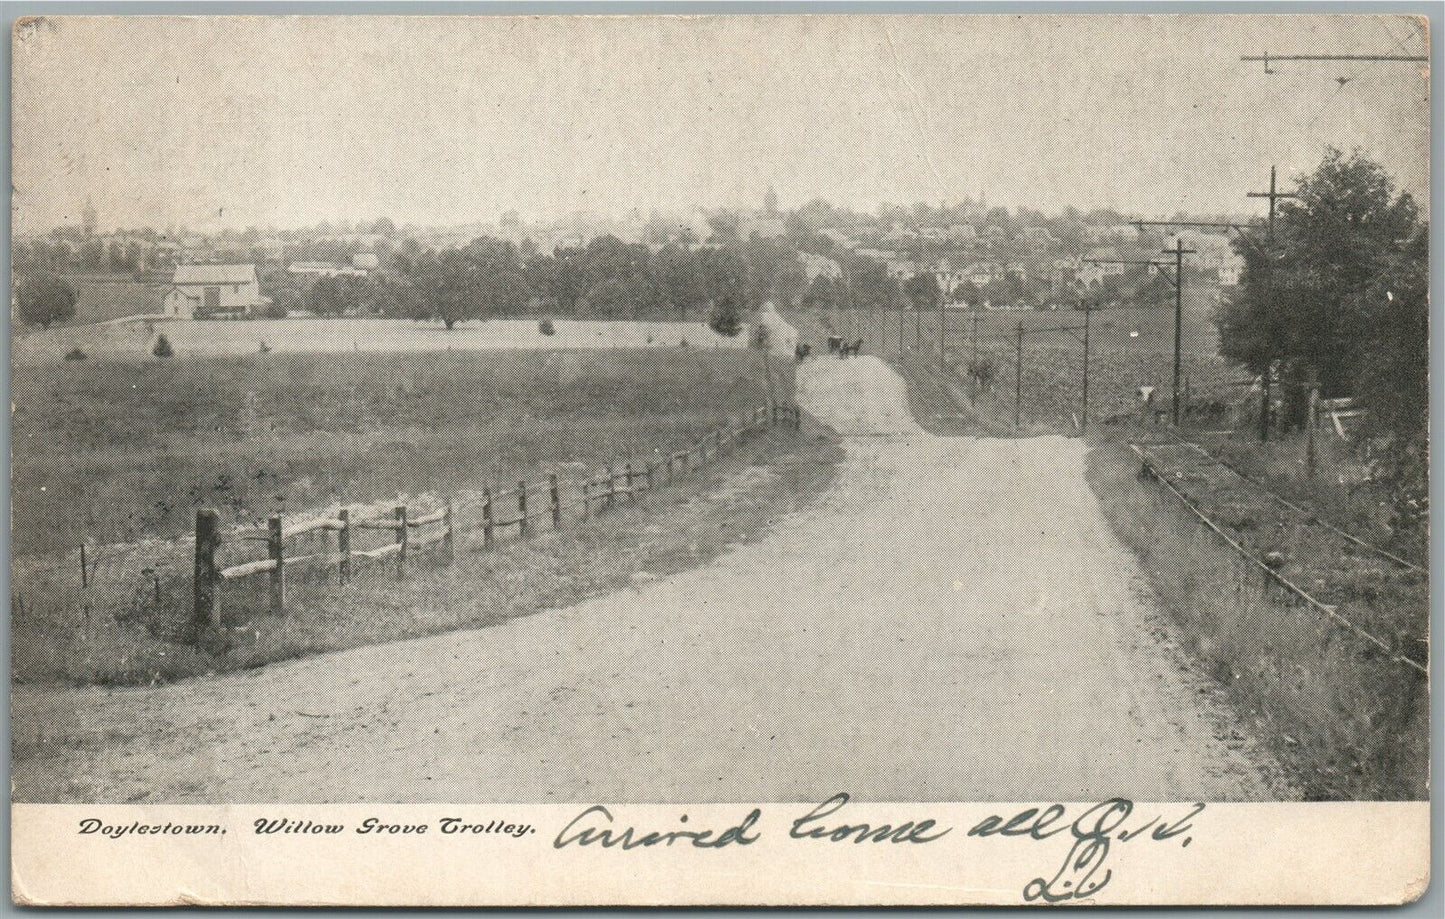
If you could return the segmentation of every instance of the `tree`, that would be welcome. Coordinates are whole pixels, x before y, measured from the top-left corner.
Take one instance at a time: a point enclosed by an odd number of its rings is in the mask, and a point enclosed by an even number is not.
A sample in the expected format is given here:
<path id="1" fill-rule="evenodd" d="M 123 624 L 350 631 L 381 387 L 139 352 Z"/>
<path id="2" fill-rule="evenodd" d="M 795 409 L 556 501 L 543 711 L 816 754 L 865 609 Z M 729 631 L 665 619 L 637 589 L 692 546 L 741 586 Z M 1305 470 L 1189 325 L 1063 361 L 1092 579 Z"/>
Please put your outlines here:
<path id="1" fill-rule="evenodd" d="M 23 321 L 46 328 L 55 322 L 69 320 L 75 316 L 75 305 L 78 298 L 74 289 L 64 281 L 51 275 L 32 275 L 21 282 L 17 294 L 19 316 Z"/>
<path id="2" fill-rule="evenodd" d="M 529 302 L 531 292 L 527 289 L 524 266 L 516 247 L 509 242 L 482 236 L 464 248 L 423 253 L 410 263 L 404 273 L 408 288 L 403 301 L 411 318 L 439 320 L 450 330 L 460 321 L 520 312 Z"/>
<path id="3" fill-rule="evenodd" d="M 339 316 L 345 314 L 353 301 L 352 292 L 349 286 L 339 278 L 331 277 L 321 277 L 312 286 L 307 296 L 309 310 L 319 316 Z"/>
<path id="4" fill-rule="evenodd" d="M 1348 395 L 1359 375 L 1364 347 L 1373 332 L 1363 302 L 1415 230 L 1418 222 L 1415 203 L 1408 194 L 1396 194 L 1393 183 L 1381 167 L 1358 154 L 1347 156 L 1331 148 L 1314 174 L 1299 179 L 1296 198 L 1281 205 L 1273 240 L 1256 235 L 1236 237 L 1235 247 L 1246 263 L 1240 285 L 1220 315 L 1221 353 L 1261 373 L 1270 361 L 1278 360 L 1287 379 L 1297 382 L 1316 381 L 1326 397 Z M 1286 390 L 1299 405 L 1306 387 L 1296 386 Z"/>
<path id="5" fill-rule="evenodd" d="M 907 279 L 903 286 L 903 293 L 911 307 L 916 311 L 937 310 L 942 300 L 942 293 L 933 275 L 927 272 L 920 272 Z"/>
<path id="6" fill-rule="evenodd" d="M 1395 527 L 1414 530 L 1428 520 L 1429 464 L 1429 233 L 1422 227 L 1403 250 L 1389 259 L 1360 303 L 1360 311 L 1369 332 L 1360 348 L 1361 360 L 1356 382 L 1356 395 L 1366 408 L 1363 434 L 1386 448 L 1375 452 L 1377 477 L 1391 492 Z"/>
<path id="7" fill-rule="evenodd" d="M 730 337 L 738 335 L 742 328 L 741 315 L 741 310 L 736 301 L 730 296 L 725 296 L 715 302 L 709 316 L 709 326 L 718 334 Z"/>
<path id="8" fill-rule="evenodd" d="M 810 283 L 802 299 L 802 306 L 807 309 L 822 311 L 831 310 L 839 305 L 839 293 L 833 281 L 825 275 L 819 274 Z"/>

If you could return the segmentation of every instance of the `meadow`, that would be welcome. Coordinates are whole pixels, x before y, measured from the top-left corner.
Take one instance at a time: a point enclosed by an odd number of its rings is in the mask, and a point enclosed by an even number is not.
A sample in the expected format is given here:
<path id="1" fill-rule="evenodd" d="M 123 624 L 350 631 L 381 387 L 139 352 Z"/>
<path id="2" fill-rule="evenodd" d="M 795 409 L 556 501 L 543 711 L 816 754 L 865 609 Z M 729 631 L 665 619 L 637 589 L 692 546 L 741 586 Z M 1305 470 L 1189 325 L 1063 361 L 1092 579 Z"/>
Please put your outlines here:
<path id="1" fill-rule="evenodd" d="M 273 512 L 292 515 L 339 504 L 420 501 L 619 462 L 691 445 L 698 437 L 774 398 L 791 399 L 791 362 L 775 360 L 767 369 L 756 350 L 654 350 L 447 353 L 424 355 L 250 356 L 243 358 L 180 358 L 134 362 L 92 360 L 28 368 L 13 379 L 13 566 L 15 677 L 131 683 L 152 672 L 165 679 L 223 667 L 230 658 L 178 644 L 189 616 L 189 535 L 196 507 L 216 507 L 229 530 L 254 528 Z M 372 628 L 353 634 L 344 628 L 318 646 L 313 637 L 267 645 L 240 658 L 255 663 L 398 631 Z M 108 606 L 83 604 L 77 592 L 81 543 L 87 545 L 93 596 L 105 595 Z M 92 634 L 83 653 L 64 637 L 78 631 Z"/>

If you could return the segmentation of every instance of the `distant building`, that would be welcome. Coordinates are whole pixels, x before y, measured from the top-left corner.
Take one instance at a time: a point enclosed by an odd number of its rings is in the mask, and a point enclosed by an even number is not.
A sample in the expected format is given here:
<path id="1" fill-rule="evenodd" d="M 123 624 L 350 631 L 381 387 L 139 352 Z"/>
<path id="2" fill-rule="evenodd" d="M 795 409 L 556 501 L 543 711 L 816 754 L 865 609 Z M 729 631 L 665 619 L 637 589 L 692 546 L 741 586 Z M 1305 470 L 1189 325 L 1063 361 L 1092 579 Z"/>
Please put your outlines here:
<path id="1" fill-rule="evenodd" d="M 182 318 L 205 318 L 218 315 L 240 315 L 269 302 L 259 294 L 257 273 L 253 264 L 241 265 L 217 265 L 187 264 L 176 267 L 173 279 L 162 298 L 162 311 L 164 315 Z"/>
<path id="2" fill-rule="evenodd" d="M 91 199 L 88 196 L 86 202 L 82 210 L 82 228 L 83 234 L 87 237 L 91 237 L 96 235 L 98 227 L 98 215 Z"/>
<path id="3" fill-rule="evenodd" d="M 804 252 L 798 252 L 798 258 L 803 263 L 805 274 L 810 282 L 821 275 L 835 281 L 843 275 L 840 265 L 832 259 L 812 253 Z"/>
<path id="4" fill-rule="evenodd" d="M 336 277 L 343 276 L 366 277 L 367 270 L 354 267 L 326 262 L 295 262 L 290 265 L 287 270 L 289 274 L 317 277 Z"/>
<path id="5" fill-rule="evenodd" d="M 377 255 L 372 252 L 360 252 L 353 255 L 352 260 L 352 267 L 356 269 L 367 271 L 374 270 L 379 267 L 379 260 Z"/>

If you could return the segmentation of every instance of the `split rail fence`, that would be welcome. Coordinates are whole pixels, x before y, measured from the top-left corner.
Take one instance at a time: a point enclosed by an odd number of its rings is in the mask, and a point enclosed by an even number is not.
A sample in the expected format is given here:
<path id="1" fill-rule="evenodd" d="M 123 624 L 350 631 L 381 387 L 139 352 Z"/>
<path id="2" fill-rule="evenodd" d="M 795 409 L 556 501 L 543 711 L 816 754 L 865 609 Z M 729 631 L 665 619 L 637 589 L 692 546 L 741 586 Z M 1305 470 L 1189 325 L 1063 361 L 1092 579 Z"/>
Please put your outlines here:
<path id="1" fill-rule="evenodd" d="M 217 511 L 203 508 L 196 512 L 193 584 L 193 614 L 196 624 L 221 628 L 224 586 L 263 574 L 269 581 L 269 611 L 276 616 L 285 615 L 288 570 L 300 567 L 335 566 L 340 586 L 352 580 L 354 562 L 394 558 L 397 578 L 404 578 L 411 555 L 439 546 L 447 563 L 453 560 L 457 513 L 450 500 L 441 507 L 420 513 L 400 503 L 387 514 L 356 518 L 344 507 L 334 515 L 289 525 L 281 514 L 269 516 L 266 529 L 223 536 Z M 614 506 L 620 499 L 635 500 L 637 494 L 668 486 L 732 449 L 746 435 L 781 423 L 795 431 L 801 427 L 801 410 L 795 405 L 773 405 L 756 408 L 746 424 L 734 423 L 707 433 L 688 449 L 640 463 L 608 464 L 601 475 L 581 481 L 563 480 L 551 472 L 543 483 L 520 482 L 510 489 L 482 489 L 480 520 L 483 550 L 492 549 L 504 532 L 525 538 L 550 521 L 551 530 L 561 530 L 569 513 L 584 521 Z M 219 560 L 226 545 L 266 543 L 266 557 L 223 566 Z M 308 551 L 302 554 L 287 554 L 288 545 L 299 536 L 332 533 L 336 536 L 334 551 Z M 387 533 L 389 540 L 373 548 L 358 548 L 364 532 Z"/>

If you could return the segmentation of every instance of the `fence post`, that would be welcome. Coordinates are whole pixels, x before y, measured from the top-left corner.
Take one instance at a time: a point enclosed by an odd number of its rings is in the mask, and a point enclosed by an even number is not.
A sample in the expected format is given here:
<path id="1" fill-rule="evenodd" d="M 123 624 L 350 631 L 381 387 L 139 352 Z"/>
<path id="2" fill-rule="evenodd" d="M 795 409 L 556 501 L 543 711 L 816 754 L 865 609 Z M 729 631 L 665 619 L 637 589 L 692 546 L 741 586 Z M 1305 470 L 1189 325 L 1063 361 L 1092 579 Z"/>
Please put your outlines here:
<path id="1" fill-rule="evenodd" d="M 616 478 L 615 469 L 613 465 L 609 463 L 606 468 L 607 480 L 607 491 L 604 502 L 604 507 L 609 509 L 613 506 L 615 497 L 615 482 Z"/>
<path id="2" fill-rule="evenodd" d="M 550 506 L 552 519 L 554 530 L 561 530 L 561 508 L 558 479 L 555 473 L 549 473 Z"/>
<path id="3" fill-rule="evenodd" d="M 1306 459 L 1307 477 L 1313 479 L 1316 473 L 1317 460 L 1316 431 L 1318 424 L 1318 412 L 1319 392 L 1318 385 L 1312 385 L 1309 393 L 1307 423 Z"/>
<path id="4" fill-rule="evenodd" d="M 645 463 L 644 473 L 647 481 L 647 489 L 650 494 L 654 489 L 654 474 L 657 464 L 650 460 Z"/>
<path id="5" fill-rule="evenodd" d="M 397 524 L 396 531 L 396 541 L 400 547 L 397 553 L 398 560 L 397 571 L 398 578 L 404 578 L 406 574 L 407 553 L 409 538 L 407 522 L 407 508 L 404 504 L 394 508 L 394 518 Z"/>
<path id="6" fill-rule="evenodd" d="M 775 403 L 771 403 L 771 424 L 775 426 L 778 422 L 779 416 L 779 406 Z"/>
<path id="7" fill-rule="evenodd" d="M 674 461 L 673 457 L 670 453 L 666 460 L 666 483 L 669 487 L 673 484 L 674 478 Z"/>
<path id="8" fill-rule="evenodd" d="M 795 431 L 801 431 L 801 411 L 799 406 L 795 403 L 793 406 L 793 427 Z"/>
<path id="9" fill-rule="evenodd" d="M 625 470 L 624 474 L 629 503 L 635 502 L 635 493 L 634 488 L 635 478 L 633 465 L 630 461 L 625 464 Z"/>
<path id="10" fill-rule="evenodd" d="M 529 524 L 528 520 L 526 481 L 519 481 L 518 486 L 518 497 L 517 501 L 519 514 L 519 537 L 523 537 L 527 536 Z"/>
<path id="11" fill-rule="evenodd" d="M 216 566 L 215 555 L 220 543 L 218 512 L 211 509 L 198 509 L 196 513 L 195 536 L 195 553 L 193 575 L 193 619 L 196 626 L 208 625 L 220 627 L 219 574 Z"/>
<path id="12" fill-rule="evenodd" d="M 591 510 L 590 506 L 591 502 L 591 480 L 582 482 L 582 516 L 584 520 L 590 519 Z"/>
<path id="13" fill-rule="evenodd" d="M 492 549 L 494 541 L 493 504 L 489 486 L 483 486 L 483 505 L 482 509 L 483 521 L 483 549 Z"/>
<path id="14" fill-rule="evenodd" d="M 281 514 L 268 517 L 268 535 L 267 542 L 269 558 L 275 563 L 270 573 L 270 610 L 273 615 L 284 616 L 285 586 L 283 528 Z"/>
<path id="15" fill-rule="evenodd" d="M 351 551 L 351 526 L 349 508 L 341 508 L 338 513 L 338 518 L 341 523 L 341 528 L 338 532 L 338 553 L 339 557 L 338 568 L 339 584 L 344 586 L 349 583 L 351 571 L 350 555 Z"/>

